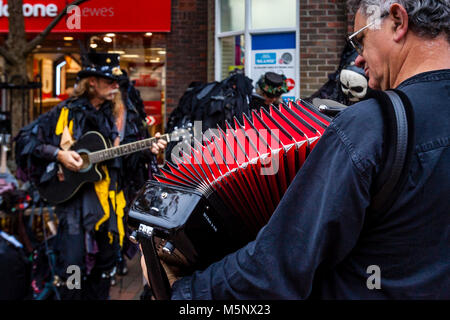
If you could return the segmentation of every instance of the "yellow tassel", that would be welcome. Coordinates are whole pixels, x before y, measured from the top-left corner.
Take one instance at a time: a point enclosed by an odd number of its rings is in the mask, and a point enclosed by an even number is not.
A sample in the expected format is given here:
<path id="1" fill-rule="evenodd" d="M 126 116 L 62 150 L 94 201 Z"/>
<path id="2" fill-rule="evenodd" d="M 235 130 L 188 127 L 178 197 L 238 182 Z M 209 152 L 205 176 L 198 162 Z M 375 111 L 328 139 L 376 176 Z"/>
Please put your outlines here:
<path id="1" fill-rule="evenodd" d="M 62 134 L 64 129 L 68 124 L 68 118 L 69 110 L 67 107 L 63 107 L 60 112 L 60 115 L 55 129 L 55 133 L 56 135 L 60 135 Z"/>
<path id="2" fill-rule="evenodd" d="M 123 244 L 123 239 L 125 234 L 125 230 L 123 221 L 124 213 L 124 209 L 126 205 L 126 201 L 122 190 L 117 195 L 115 191 L 110 191 L 109 194 L 110 199 L 117 218 L 117 226 L 119 234 L 119 243 L 122 248 Z"/>
<path id="3" fill-rule="evenodd" d="M 124 216 L 124 209 L 126 205 L 126 202 L 123 191 L 122 191 L 117 194 L 116 200 L 117 202 L 116 214 L 117 216 L 117 224 L 119 235 L 119 243 L 122 248 L 123 245 L 123 241 L 125 233 L 124 226 L 123 218 Z"/>
<path id="4" fill-rule="evenodd" d="M 72 144 L 74 143 L 73 138 L 73 127 L 74 125 L 73 120 L 68 121 L 69 111 L 70 110 L 66 107 L 62 107 L 59 118 L 55 129 L 55 133 L 57 136 L 62 135 L 61 138 L 61 142 L 60 147 L 64 150 L 69 150 Z"/>
<path id="5" fill-rule="evenodd" d="M 69 132 L 72 137 L 73 137 L 73 120 L 71 120 L 69 124 Z"/>
<path id="6" fill-rule="evenodd" d="M 110 215 L 110 208 L 108 199 L 112 204 L 114 212 L 115 211 L 117 218 L 117 225 L 119 236 L 119 243 L 122 248 L 123 244 L 123 240 L 125 235 L 125 229 L 123 220 L 124 214 L 124 209 L 126 206 L 126 202 L 123 191 L 117 193 L 113 190 L 109 191 L 110 180 L 111 180 L 106 166 L 101 166 L 105 173 L 105 178 L 102 180 L 95 183 L 95 188 L 97 196 L 100 202 L 104 212 L 104 216 L 96 223 L 95 230 L 98 231 L 100 227 L 103 223 L 109 219 Z"/>
<path id="7" fill-rule="evenodd" d="M 103 171 L 104 169 L 105 174 L 105 178 L 99 181 L 94 184 L 96 193 L 104 212 L 104 216 L 96 223 L 95 230 L 98 231 L 100 226 L 106 221 L 108 220 L 110 216 L 109 197 L 109 189 L 110 179 L 108 171 L 106 167 L 107 166 L 102 166 Z"/>
<path id="8" fill-rule="evenodd" d="M 108 232 L 109 242 L 109 244 L 112 244 L 113 242 L 113 236 L 111 232 Z"/>

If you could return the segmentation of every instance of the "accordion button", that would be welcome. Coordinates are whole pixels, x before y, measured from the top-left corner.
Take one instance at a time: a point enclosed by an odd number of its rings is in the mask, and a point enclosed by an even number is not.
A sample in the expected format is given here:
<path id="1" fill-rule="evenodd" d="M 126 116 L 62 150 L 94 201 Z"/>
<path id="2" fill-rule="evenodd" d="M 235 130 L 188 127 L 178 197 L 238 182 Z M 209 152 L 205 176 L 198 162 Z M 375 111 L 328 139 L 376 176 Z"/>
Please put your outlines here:
<path id="1" fill-rule="evenodd" d="M 172 254 L 174 249 L 174 245 L 170 242 L 166 242 L 166 243 L 162 249 L 165 253 L 170 254 Z"/>
<path id="2" fill-rule="evenodd" d="M 138 244 L 137 236 L 137 232 L 135 231 L 133 231 L 129 237 L 129 240 L 134 244 Z"/>

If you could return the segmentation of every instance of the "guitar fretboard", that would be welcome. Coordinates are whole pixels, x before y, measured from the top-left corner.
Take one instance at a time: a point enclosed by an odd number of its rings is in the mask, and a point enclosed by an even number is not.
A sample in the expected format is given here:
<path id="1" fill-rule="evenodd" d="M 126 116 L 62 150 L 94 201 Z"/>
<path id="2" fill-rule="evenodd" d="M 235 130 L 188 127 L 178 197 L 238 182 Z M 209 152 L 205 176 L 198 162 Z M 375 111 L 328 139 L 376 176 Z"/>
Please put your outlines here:
<path id="1" fill-rule="evenodd" d="M 98 163 L 128 154 L 129 154 L 144 150 L 151 147 L 153 143 L 160 139 L 167 141 L 165 142 L 170 142 L 170 138 L 168 134 L 164 134 L 158 138 L 154 137 L 115 147 L 109 148 L 104 150 L 93 152 L 89 154 L 89 159 L 91 163 Z"/>

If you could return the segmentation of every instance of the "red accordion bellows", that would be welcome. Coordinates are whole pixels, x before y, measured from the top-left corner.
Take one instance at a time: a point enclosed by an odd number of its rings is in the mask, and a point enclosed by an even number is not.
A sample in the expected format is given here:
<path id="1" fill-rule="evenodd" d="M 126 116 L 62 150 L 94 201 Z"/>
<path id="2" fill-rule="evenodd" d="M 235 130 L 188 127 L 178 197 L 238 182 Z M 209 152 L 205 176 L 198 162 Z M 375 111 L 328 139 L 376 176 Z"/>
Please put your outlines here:
<path id="1" fill-rule="evenodd" d="M 306 157 L 320 138 L 329 123 L 330 119 L 305 102 L 300 100 L 295 103 L 281 104 L 278 108 L 272 106 L 269 112 L 263 109 L 259 112 L 252 112 L 252 121 L 245 116 L 242 124 L 235 119 L 233 128 L 228 122 L 226 129 L 209 130 L 203 134 L 203 143 L 196 140 L 193 146 L 183 152 L 181 157 L 176 159 L 174 164 L 168 163 L 169 170 L 162 169 L 162 175 L 155 177 L 160 182 L 195 189 L 201 192 L 207 197 L 214 191 L 229 208 L 246 226 L 246 230 L 255 233 L 266 224 L 289 185 L 304 162 Z"/>

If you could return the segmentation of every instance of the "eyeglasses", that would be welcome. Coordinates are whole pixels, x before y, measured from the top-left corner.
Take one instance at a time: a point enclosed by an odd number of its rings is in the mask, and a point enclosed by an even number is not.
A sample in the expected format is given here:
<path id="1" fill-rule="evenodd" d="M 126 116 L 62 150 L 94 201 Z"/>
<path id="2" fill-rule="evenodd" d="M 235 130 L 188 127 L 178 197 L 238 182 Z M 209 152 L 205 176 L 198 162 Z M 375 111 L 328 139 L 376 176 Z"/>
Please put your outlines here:
<path id="1" fill-rule="evenodd" d="M 357 52 L 361 56 L 364 48 L 363 46 L 355 37 L 360 33 L 366 29 L 372 26 L 376 23 L 378 19 L 374 19 L 373 21 L 357 31 L 350 35 L 347 39 L 348 41 Z M 382 15 L 381 15 L 379 19 L 381 19 L 385 17 L 390 13 L 388 12 L 387 12 Z"/>

